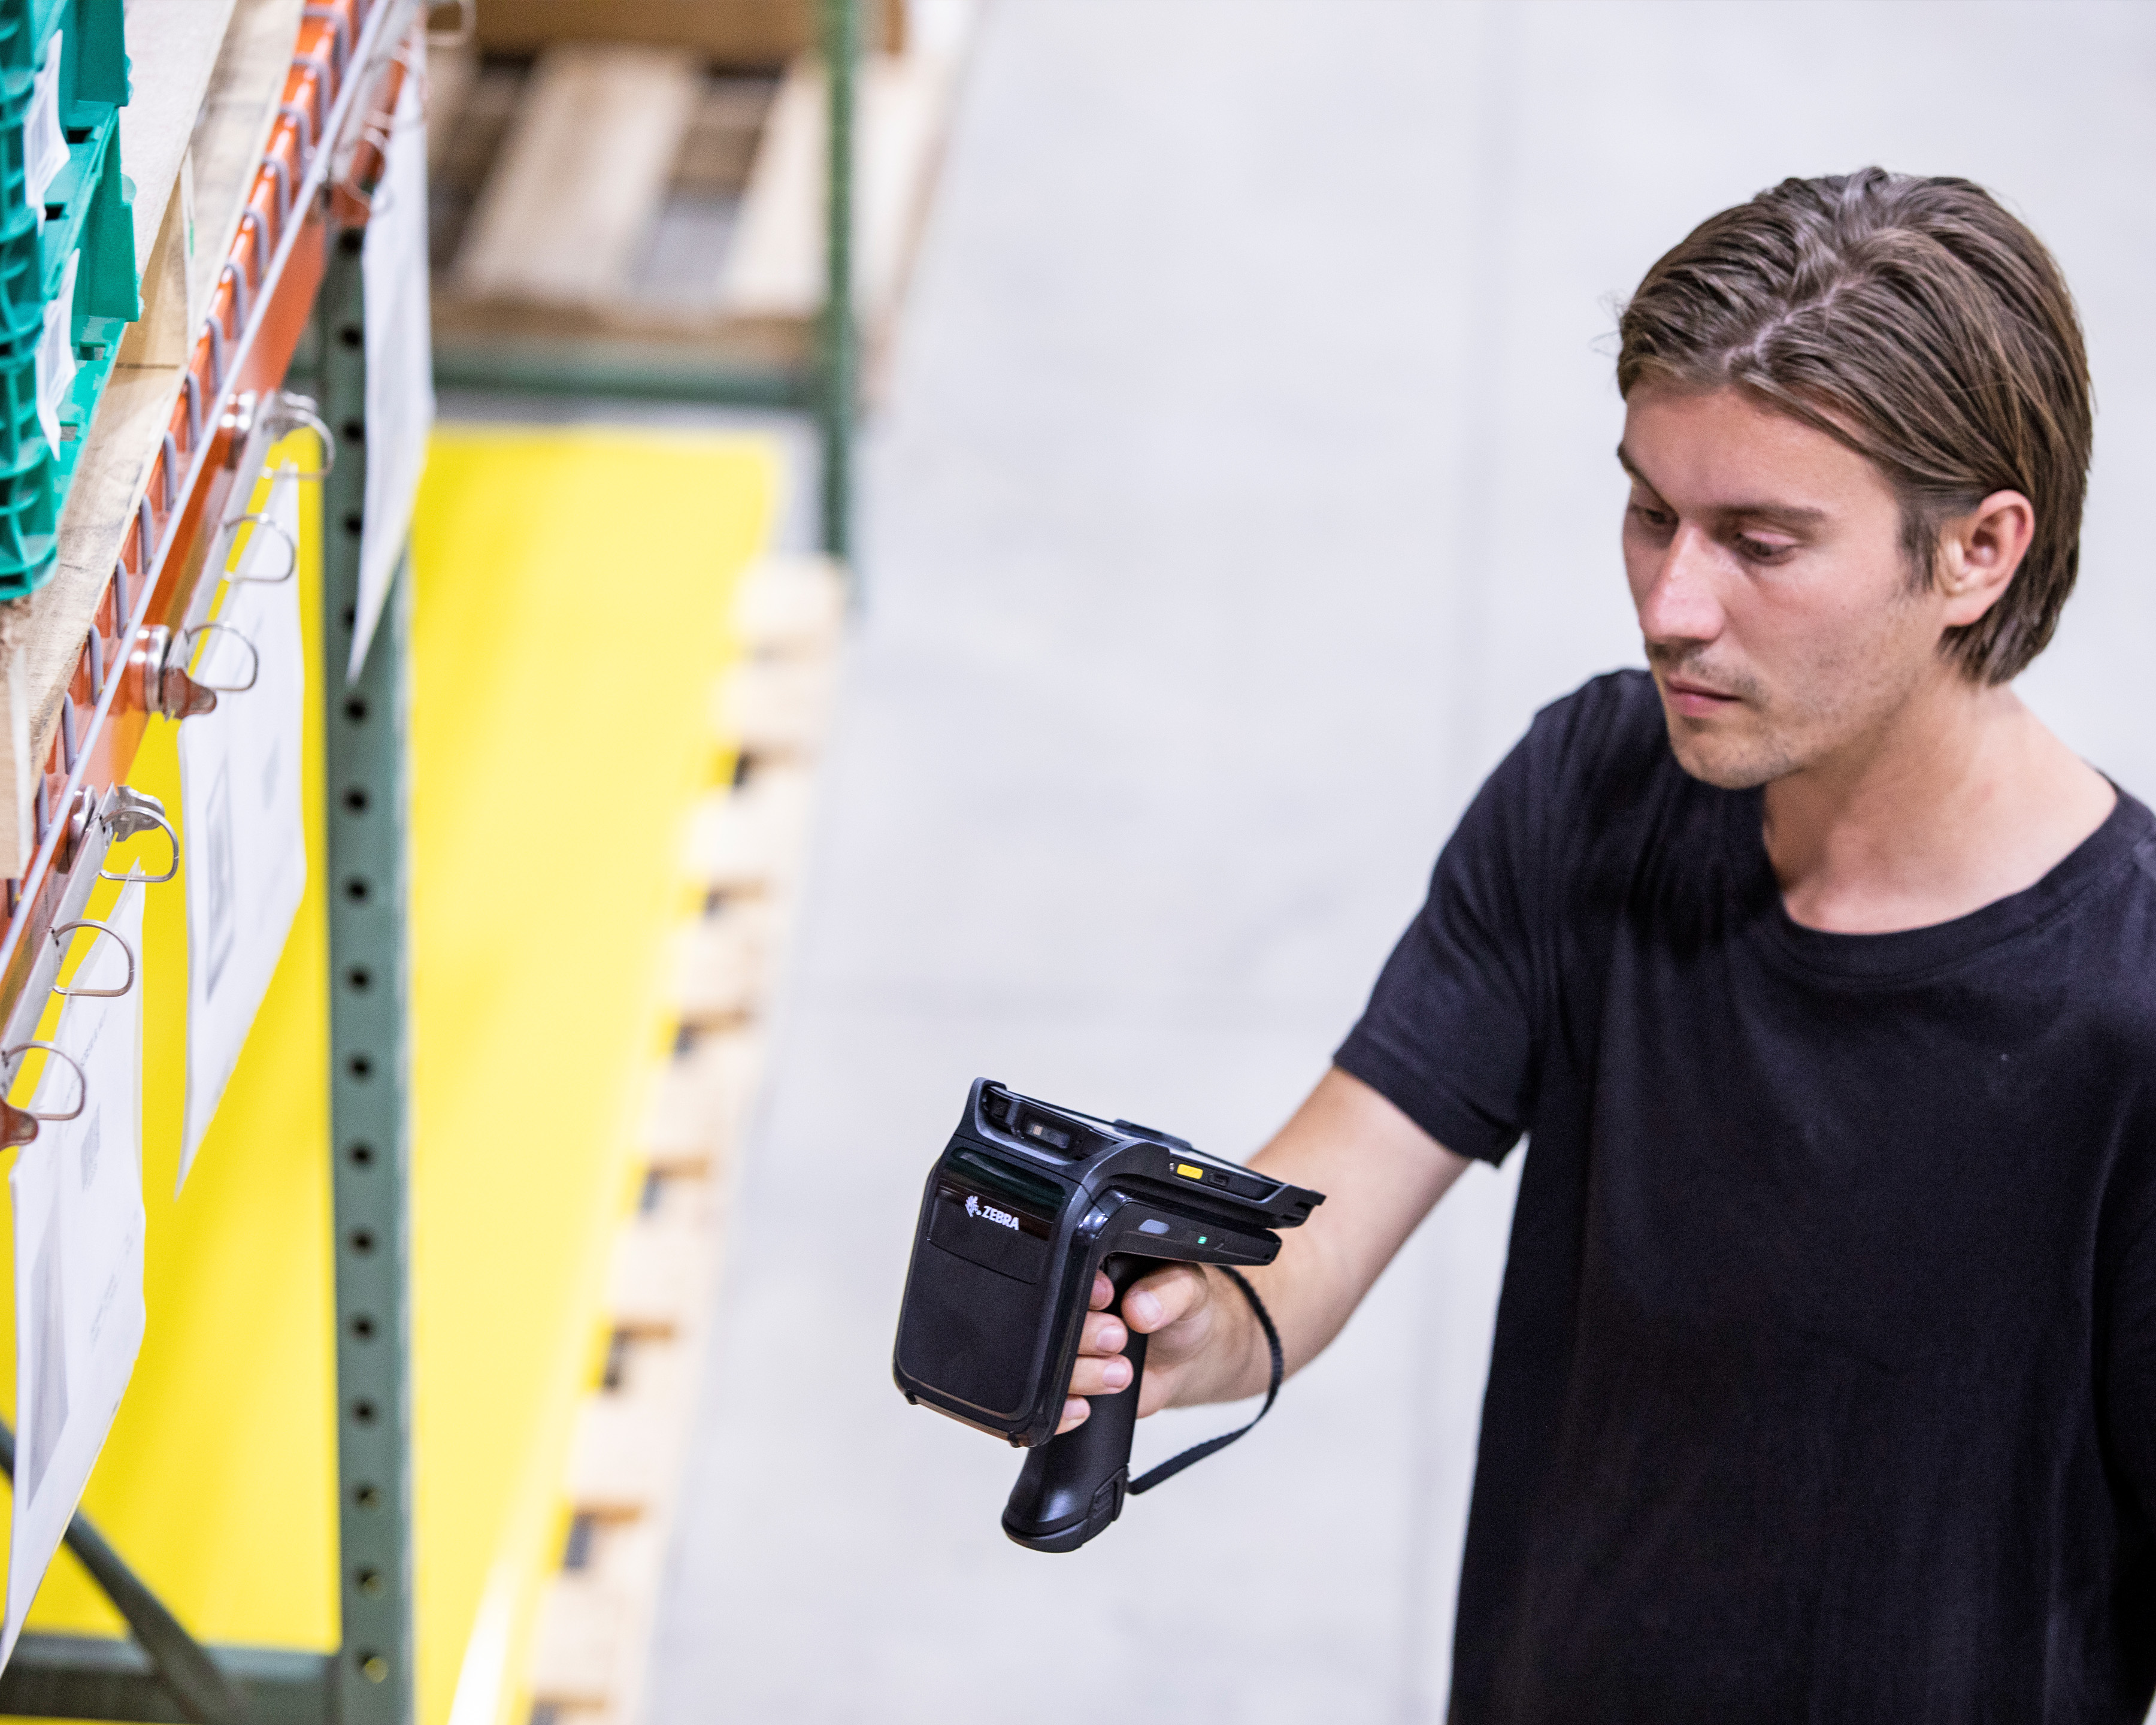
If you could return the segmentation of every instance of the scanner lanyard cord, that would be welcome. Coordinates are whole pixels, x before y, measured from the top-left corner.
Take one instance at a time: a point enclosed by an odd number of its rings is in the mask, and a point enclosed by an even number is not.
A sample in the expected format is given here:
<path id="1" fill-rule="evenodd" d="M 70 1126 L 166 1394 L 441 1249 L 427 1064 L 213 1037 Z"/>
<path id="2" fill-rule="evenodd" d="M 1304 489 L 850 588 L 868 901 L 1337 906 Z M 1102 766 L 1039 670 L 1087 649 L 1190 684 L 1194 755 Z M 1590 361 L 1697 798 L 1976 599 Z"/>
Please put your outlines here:
<path id="1" fill-rule="evenodd" d="M 1225 1266 L 1215 1266 L 1234 1282 L 1250 1305 L 1263 1331 L 1270 1353 L 1270 1378 L 1264 1404 L 1251 1420 L 1240 1428 L 1198 1444 L 1158 1466 L 1129 1484 L 1128 1493 L 1142 1494 L 1244 1436 L 1271 1409 L 1284 1378 L 1284 1353 L 1276 1327 L 1253 1286 L 1237 1270 Z"/>

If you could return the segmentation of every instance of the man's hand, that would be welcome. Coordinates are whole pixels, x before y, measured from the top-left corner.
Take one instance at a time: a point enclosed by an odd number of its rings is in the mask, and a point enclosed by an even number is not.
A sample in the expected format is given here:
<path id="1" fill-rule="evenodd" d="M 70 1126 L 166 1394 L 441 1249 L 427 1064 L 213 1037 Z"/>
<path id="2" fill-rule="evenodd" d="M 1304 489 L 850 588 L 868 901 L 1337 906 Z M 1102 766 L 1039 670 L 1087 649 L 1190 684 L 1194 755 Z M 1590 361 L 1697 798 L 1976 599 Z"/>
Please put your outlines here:
<path id="1" fill-rule="evenodd" d="M 1335 1068 L 1250 1166 L 1275 1178 L 1324 1192 L 1327 1199 L 1301 1227 L 1283 1232 L 1281 1253 L 1272 1266 L 1245 1271 L 1281 1331 L 1289 1373 L 1298 1370 L 1327 1344 L 1422 1218 L 1467 1166 L 1371 1087 Z M 1081 1424 L 1091 1409 L 1086 1397 L 1120 1393 L 1130 1384 L 1132 1368 L 1123 1352 L 1132 1330 L 1149 1337 L 1138 1411 L 1141 1418 L 1163 1407 L 1240 1399 L 1264 1389 L 1270 1362 L 1254 1313 L 1227 1283 L 1193 1265 L 1167 1266 L 1131 1286 L 1120 1318 L 1106 1312 L 1113 1293 L 1106 1276 L 1096 1275 L 1059 1434 Z"/>
<path id="2" fill-rule="evenodd" d="M 1127 1293 L 1121 1319 L 1106 1311 L 1114 1296 L 1107 1275 L 1097 1272 L 1058 1435 L 1081 1425 L 1091 1412 L 1087 1396 L 1118 1394 L 1130 1384 L 1132 1366 L 1124 1352 L 1130 1328 L 1149 1337 L 1138 1409 L 1140 1418 L 1176 1403 L 1185 1378 L 1212 1353 L 1223 1314 L 1214 1296 L 1219 1285 L 1195 1266 L 1176 1264 L 1133 1283 Z M 1247 1315 L 1248 1307 L 1238 1296 L 1234 1303 Z"/>

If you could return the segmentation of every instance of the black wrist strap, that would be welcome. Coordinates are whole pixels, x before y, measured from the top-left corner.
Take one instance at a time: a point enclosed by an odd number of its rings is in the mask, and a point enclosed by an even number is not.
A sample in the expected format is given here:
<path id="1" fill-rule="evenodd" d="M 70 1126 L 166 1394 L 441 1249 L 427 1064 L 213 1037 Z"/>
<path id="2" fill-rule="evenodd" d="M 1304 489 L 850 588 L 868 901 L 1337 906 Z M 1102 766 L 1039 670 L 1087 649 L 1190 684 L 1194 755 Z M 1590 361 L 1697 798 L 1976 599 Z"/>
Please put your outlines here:
<path id="1" fill-rule="evenodd" d="M 1153 1468 L 1127 1486 L 1130 1494 L 1142 1494 L 1238 1440 L 1262 1420 L 1273 1405 L 1284 1378 L 1284 1354 L 1277 1330 L 1255 1291 L 1244 1276 L 1232 1267 L 1216 1266 L 1229 1278 L 1248 1301 L 1265 1335 L 1270 1353 L 1270 1378 L 1265 1401 L 1256 1415 L 1244 1426 L 1191 1447 Z"/>

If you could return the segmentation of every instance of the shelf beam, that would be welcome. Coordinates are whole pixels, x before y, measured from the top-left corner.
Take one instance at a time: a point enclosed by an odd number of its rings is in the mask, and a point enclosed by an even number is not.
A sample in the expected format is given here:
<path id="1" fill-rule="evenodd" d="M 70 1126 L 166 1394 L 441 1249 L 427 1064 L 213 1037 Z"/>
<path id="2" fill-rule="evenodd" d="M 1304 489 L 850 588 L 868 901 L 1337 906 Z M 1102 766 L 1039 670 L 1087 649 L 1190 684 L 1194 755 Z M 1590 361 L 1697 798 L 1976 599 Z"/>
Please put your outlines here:
<path id="1" fill-rule="evenodd" d="M 184 1707 L 160 1669 L 136 1642 L 91 1636 L 28 1633 L 20 1639 L 0 1683 L 0 1712 L 12 1717 L 147 1722 L 160 1725 L 203 1725 L 204 1716 Z M 244 1710 L 212 1717 L 223 1725 L 320 1725 L 329 1717 L 329 1656 L 299 1650 L 221 1645 L 207 1650 L 223 1683 L 236 1692 Z"/>

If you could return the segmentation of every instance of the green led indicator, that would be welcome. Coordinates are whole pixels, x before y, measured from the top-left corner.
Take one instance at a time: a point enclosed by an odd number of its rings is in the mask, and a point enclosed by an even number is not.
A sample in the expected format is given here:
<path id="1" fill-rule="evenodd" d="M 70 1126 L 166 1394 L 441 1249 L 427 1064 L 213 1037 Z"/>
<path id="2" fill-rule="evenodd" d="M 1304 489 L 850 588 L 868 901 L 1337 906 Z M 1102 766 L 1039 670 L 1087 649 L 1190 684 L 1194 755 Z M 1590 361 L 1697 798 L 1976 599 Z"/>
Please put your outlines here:
<path id="1" fill-rule="evenodd" d="M 1207 1236 L 1202 1235 L 1198 1237 L 1198 1243 L 1202 1244 L 1207 1243 Z"/>

